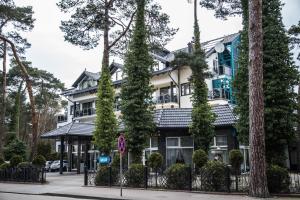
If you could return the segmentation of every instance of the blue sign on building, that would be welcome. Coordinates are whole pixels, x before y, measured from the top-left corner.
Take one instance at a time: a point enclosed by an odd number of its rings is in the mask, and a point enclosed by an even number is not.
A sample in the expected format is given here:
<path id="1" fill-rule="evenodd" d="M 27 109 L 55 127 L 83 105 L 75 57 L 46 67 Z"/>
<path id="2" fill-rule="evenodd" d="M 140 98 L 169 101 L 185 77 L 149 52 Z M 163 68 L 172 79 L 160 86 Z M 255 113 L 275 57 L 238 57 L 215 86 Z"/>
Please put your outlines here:
<path id="1" fill-rule="evenodd" d="M 102 156 L 98 157 L 98 162 L 101 164 L 109 164 L 111 161 L 111 157 L 109 156 Z"/>

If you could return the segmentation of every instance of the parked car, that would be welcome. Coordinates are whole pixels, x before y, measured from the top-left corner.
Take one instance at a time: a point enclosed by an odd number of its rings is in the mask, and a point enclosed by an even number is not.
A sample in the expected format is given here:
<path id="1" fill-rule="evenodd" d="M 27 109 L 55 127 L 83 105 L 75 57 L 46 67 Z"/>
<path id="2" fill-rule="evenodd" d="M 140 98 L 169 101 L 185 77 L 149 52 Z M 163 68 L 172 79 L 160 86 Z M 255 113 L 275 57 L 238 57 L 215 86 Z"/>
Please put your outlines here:
<path id="1" fill-rule="evenodd" d="M 45 167 L 46 171 L 50 171 L 50 167 L 53 162 L 54 161 L 46 161 Z"/>
<path id="2" fill-rule="evenodd" d="M 53 161 L 53 162 L 50 167 L 50 171 L 52 172 L 53 171 L 59 171 L 60 167 L 60 160 L 57 160 Z M 68 166 L 68 162 L 67 160 L 63 160 L 63 170 L 66 171 Z"/>

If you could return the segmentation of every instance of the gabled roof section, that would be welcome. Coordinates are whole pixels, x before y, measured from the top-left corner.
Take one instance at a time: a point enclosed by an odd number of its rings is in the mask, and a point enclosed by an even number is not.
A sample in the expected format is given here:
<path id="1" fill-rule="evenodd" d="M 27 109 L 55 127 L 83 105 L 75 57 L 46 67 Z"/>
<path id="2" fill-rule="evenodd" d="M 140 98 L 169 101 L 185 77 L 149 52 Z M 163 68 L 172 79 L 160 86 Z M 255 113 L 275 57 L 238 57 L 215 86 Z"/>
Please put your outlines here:
<path id="1" fill-rule="evenodd" d="M 211 55 L 211 54 L 215 52 L 214 48 L 216 44 L 220 42 L 224 43 L 224 44 L 233 42 L 238 36 L 239 38 L 240 33 L 236 33 L 232 34 L 221 37 L 211 40 L 201 43 L 201 46 L 205 51 L 207 57 Z M 173 53 L 177 53 L 182 52 L 189 53 L 189 51 L 188 47 L 187 47 L 173 51 Z"/>
<path id="2" fill-rule="evenodd" d="M 73 85 L 71 86 L 76 88 L 80 82 L 83 78 L 87 77 L 95 81 L 98 81 L 100 77 L 100 72 L 96 73 L 90 72 L 85 70 L 85 72 L 84 70 L 81 74 L 73 84 Z"/>
<path id="3" fill-rule="evenodd" d="M 111 65 L 110 64 L 110 69 L 109 69 L 111 74 L 115 73 L 118 69 L 123 69 L 123 65 L 115 62 L 113 61 Z"/>

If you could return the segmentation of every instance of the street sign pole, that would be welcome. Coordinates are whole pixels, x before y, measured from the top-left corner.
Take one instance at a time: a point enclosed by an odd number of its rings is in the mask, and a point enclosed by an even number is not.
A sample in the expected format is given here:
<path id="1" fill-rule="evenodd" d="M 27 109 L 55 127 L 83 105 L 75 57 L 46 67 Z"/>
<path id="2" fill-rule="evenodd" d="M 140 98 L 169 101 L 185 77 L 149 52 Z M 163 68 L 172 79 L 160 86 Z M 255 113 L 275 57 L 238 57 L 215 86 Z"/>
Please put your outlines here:
<path id="1" fill-rule="evenodd" d="M 122 153 L 120 153 L 120 195 L 122 198 L 122 188 L 123 182 L 122 184 L 123 180 L 123 174 L 122 170 L 123 172 L 122 167 Z"/>
<path id="2" fill-rule="evenodd" d="M 123 176 L 122 157 L 125 151 L 126 145 L 125 138 L 123 134 L 121 134 L 118 139 L 118 148 L 120 156 L 120 195 L 122 198 L 122 194 L 123 180 Z"/>

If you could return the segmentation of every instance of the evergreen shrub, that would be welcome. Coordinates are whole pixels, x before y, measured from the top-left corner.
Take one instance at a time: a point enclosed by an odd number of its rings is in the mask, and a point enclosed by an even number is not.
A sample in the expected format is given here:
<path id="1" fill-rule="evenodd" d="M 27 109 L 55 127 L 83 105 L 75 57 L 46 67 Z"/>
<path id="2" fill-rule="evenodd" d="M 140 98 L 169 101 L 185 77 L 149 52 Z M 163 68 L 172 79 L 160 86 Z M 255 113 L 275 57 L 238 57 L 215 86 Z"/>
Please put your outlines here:
<path id="1" fill-rule="evenodd" d="M 194 152 L 192 158 L 194 163 L 197 168 L 201 168 L 206 164 L 208 160 L 208 156 L 206 152 L 204 150 L 200 149 L 199 149 L 195 151 Z"/>
<path id="2" fill-rule="evenodd" d="M 151 168 L 155 170 L 160 169 L 158 168 L 162 167 L 163 162 L 163 158 L 161 154 L 157 152 L 155 152 L 151 154 L 148 159 L 148 163 Z"/>
<path id="3" fill-rule="evenodd" d="M 190 169 L 187 165 L 179 163 L 174 163 L 176 164 L 171 165 L 166 171 L 167 188 L 172 189 L 187 189 L 189 185 L 189 178 L 188 180 L 189 174 L 189 169 Z"/>
<path id="4" fill-rule="evenodd" d="M 288 170 L 285 168 L 281 167 L 277 165 L 272 165 L 267 168 L 267 176 L 268 186 L 269 192 L 274 193 L 289 192 L 290 179 Z"/>
<path id="5" fill-rule="evenodd" d="M 203 166 L 202 171 L 202 180 L 201 182 L 204 190 L 209 191 L 222 191 L 226 190 L 226 168 L 225 164 L 219 161 L 217 161 L 211 160 L 213 161 L 209 161 Z"/>
<path id="6" fill-rule="evenodd" d="M 0 166 L 0 170 L 4 170 L 10 168 L 10 164 L 8 163 L 2 163 Z"/>
<path id="7" fill-rule="evenodd" d="M 32 161 L 32 164 L 37 167 L 44 167 L 46 162 L 46 161 L 45 157 L 41 155 L 37 155 Z"/>
<path id="8" fill-rule="evenodd" d="M 17 167 L 19 163 L 23 162 L 23 160 L 22 156 L 18 155 L 14 155 L 10 160 L 10 167 Z"/>
<path id="9" fill-rule="evenodd" d="M 131 164 L 128 170 L 125 174 L 125 177 L 127 182 L 127 186 L 132 187 L 143 187 L 144 185 L 144 166 L 141 164 Z"/>

